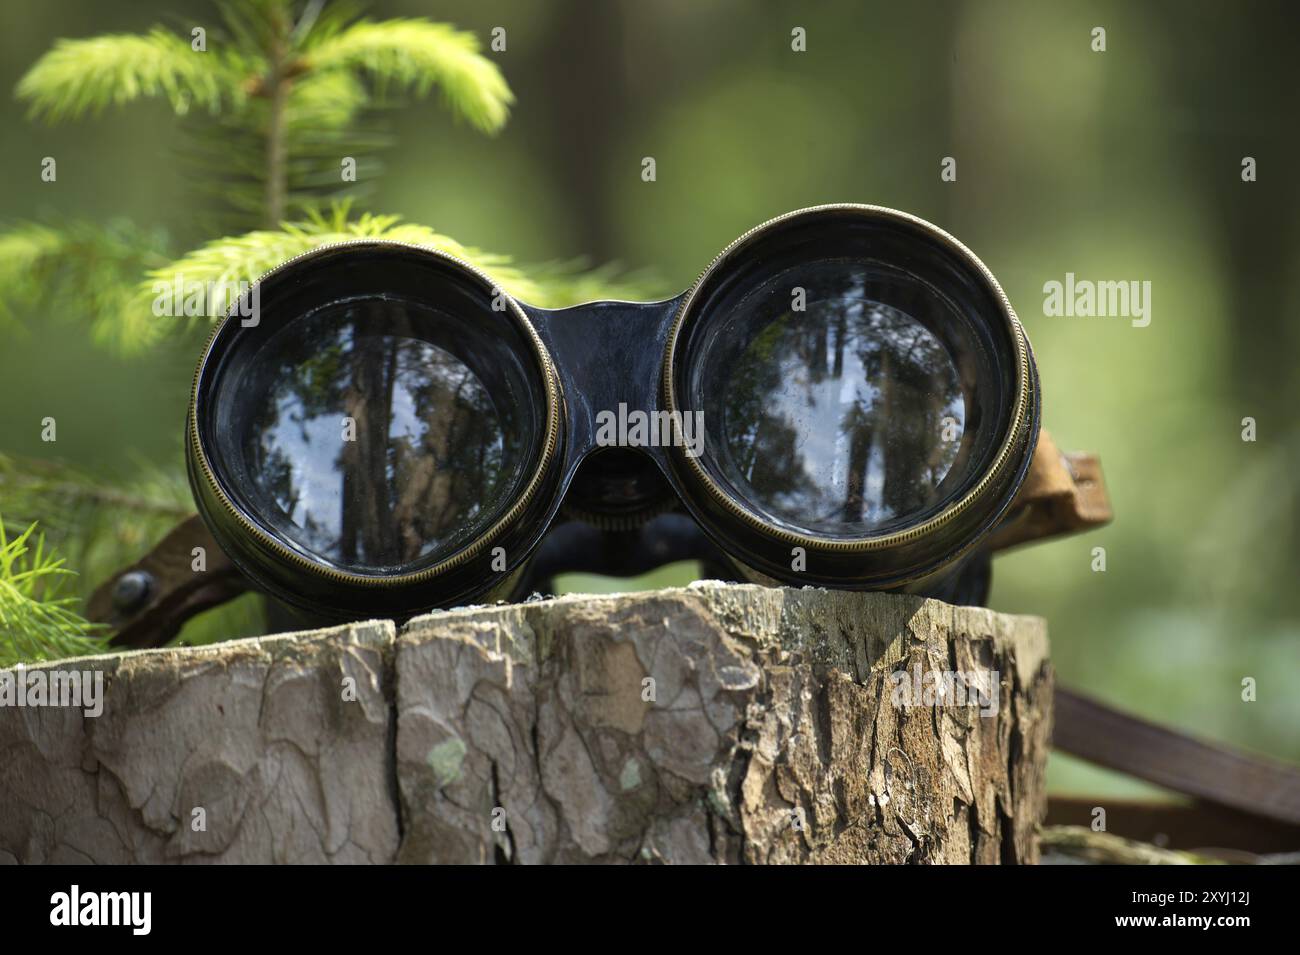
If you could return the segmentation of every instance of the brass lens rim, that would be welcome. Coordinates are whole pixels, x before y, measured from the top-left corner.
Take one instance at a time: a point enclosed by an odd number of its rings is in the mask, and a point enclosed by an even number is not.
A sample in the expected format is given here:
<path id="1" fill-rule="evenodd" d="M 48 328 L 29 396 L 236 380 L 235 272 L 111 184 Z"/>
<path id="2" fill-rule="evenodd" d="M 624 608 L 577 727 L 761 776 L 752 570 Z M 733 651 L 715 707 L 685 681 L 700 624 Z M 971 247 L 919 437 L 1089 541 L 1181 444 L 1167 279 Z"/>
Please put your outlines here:
<path id="1" fill-rule="evenodd" d="M 669 459 L 686 468 L 685 476 L 732 516 L 766 536 L 814 552 L 848 554 L 879 551 L 918 540 L 941 529 L 982 500 L 991 491 L 1011 460 L 1032 453 L 1032 441 L 1026 441 L 1025 426 L 1032 413 L 1032 380 L 1030 351 L 1025 333 L 1006 294 L 985 264 L 959 240 L 930 222 L 899 210 L 869 204 L 835 203 L 794 210 L 761 223 L 734 240 L 714 258 L 683 297 L 671 325 L 665 347 L 661 387 L 664 404 L 674 428 L 679 428 L 684 413 L 677 396 L 678 344 L 701 289 L 714 276 L 733 262 L 753 239 L 795 219 L 847 214 L 918 228 L 976 270 L 994 296 L 1013 345 L 1016 374 L 1016 393 L 1009 425 L 991 466 L 973 488 L 938 514 L 918 524 L 891 533 L 848 539 L 820 538 L 794 532 L 766 520 L 739 504 L 733 495 L 716 482 L 698 458 L 683 453 L 684 437 L 678 433 Z"/>
<path id="2" fill-rule="evenodd" d="M 556 459 L 561 437 L 561 407 L 559 378 L 548 350 L 521 306 L 482 270 L 435 247 L 382 239 L 362 238 L 323 244 L 291 258 L 260 275 L 253 284 L 258 285 L 294 265 L 344 247 L 384 247 L 432 256 L 459 270 L 499 296 L 529 344 L 541 375 L 546 402 L 545 429 L 539 459 L 530 479 L 505 513 L 471 542 L 435 564 L 404 574 L 364 575 L 345 572 L 312 559 L 301 552 L 285 545 L 249 519 L 227 494 L 215 474 L 200 433 L 199 420 L 200 387 L 215 345 L 227 323 L 239 320 L 237 300 L 214 329 L 202 351 L 194 376 L 188 412 L 188 428 L 191 459 L 211 496 L 258 546 L 275 558 L 330 582 L 369 588 L 390 589 L 425 583 L 474 559 L 518 520 L 535 498 Z"/>

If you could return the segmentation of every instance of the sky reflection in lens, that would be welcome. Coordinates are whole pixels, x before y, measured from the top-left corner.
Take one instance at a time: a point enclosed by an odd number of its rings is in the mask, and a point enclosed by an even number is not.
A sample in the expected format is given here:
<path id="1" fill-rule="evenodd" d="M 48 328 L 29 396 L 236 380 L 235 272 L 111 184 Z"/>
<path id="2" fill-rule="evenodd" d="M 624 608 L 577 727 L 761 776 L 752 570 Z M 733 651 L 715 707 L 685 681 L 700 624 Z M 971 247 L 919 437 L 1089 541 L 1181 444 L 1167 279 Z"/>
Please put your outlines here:
<path id="1" fill-rule="evenodd" d="M 395 569 L 464 543 L 476 536 L 512 486 L 519 467 L 519 440 L 502 423 L 483 382 L 455 355 L 414 331 L 406 303 L 375 300 L 332 307 L 285 330 L 258 358 L 274 366 L 261 391 L 252 397 L 252 412 L 242 432 L 245 455 L 263 519 L 292 543 L 336 565 L 358 571 Z"/>
<path id="2" fill-rule="evenodd" d="M 876 298 L 869 270 L 853 263 L 831 262 L 772 278 L 736 308 L 728 335 L 743 335 L 748 342 L 734 359 L 705 372 L 703 408 L 716 402 L 725 410 L 718 463 L 725 478 L 762 513 L 801 530 L 838 537 L 862 536 L 915 515 L 939 498 L 938 489 L 957 459 L 966 423 L 966 408 L 957 370 L 941 340 L 908 313 Z M 791 287 L 806 288 L 806 311 L 793 311 Z"/>

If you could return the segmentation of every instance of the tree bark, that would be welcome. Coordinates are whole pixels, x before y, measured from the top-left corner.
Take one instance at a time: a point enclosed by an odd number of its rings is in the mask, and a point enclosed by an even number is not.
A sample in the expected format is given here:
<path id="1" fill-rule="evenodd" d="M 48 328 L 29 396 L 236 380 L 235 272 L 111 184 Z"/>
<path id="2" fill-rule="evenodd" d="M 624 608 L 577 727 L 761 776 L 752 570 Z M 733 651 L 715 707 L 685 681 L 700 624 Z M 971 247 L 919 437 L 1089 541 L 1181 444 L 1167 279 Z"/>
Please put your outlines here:
<path id="1" fill-rule="evenodd" d="M 49 664 L 20 673 L 92 670 L 104 673 L 103 713 L 95 718 L 74 707 L 0 707 L 0 862 L 669 862 L 1004 863 L 1037 861 L 1035 830 L 1043 815 L 1052 685 L 1043 621 L 897 596 L 705 583 L 682 589 L 613 596 L 577 596 L 432 614 L 398 629 L 387 620 L 198 648 L 157 650 Z M 902 697 L 933 673 L 997 674 L 993 696 Z"/>

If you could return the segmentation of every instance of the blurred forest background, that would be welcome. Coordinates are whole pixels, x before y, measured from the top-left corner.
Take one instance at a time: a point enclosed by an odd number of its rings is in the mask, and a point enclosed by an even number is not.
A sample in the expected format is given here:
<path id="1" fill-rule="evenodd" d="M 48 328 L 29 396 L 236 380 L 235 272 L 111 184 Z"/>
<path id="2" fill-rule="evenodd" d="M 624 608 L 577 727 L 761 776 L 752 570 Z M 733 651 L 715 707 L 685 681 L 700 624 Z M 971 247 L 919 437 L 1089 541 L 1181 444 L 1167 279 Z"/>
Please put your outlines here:
<path id="1" fill-rule="evenodd" d="M 1300 283 L 1300 125 L 1296 124 L 1300 6 L 1284 3 L 820 2 L 816 4 L 621 0 L 391 2 L 369 4 L 372 18 L 425 17 L 477 33 L 486 50 L 492 27 L 507 29 L 507 50 L 493 54 L 517 100 L 502 132 L 487 138 L 428 99 L 387 110 L 397 141 L 367 173 L 367 208 L 428 225 L 462 242 L 534 263 L 578 258 L 649 272 L 643 284 L 658 297 L 684 289 L 722 246 L 751 226 L 787 210 L 829 201 L 871 202 L 907 210 L 939 224 L 973 248 L 1000 279 L 1033 340 L 1045 390 L 1044 419 L 1061 447 L 1100 452 L 1117 517 L 1111 528 L 1004 556 L 995 564 L 994 609 L 1047 616 L 1059 680 L 1134 712 L 1293 761 L 1300 760 L 1300 480 Z M 100 0 L 8 0 L 0 13 L 0 222 L 125 219 L 143 230 L 166 221 L 181 252 L 212 236 L 201 225 L 194 177 L 175 156 L 180 121 L 160 99 L 57 126 L 30 121 L 11 91 L 56 38 L 212 24 L 218 17 L 203 0 L 105 3 Z M 106 482 L 148 479 L 188 510 L 180 469 L 183 419 L 198 338 L 128 359 L 97 346 L 73 315 L 20 314 L 26 334 L 0 327 L 0 453 L 61 461 Z M 1124 319 L 1044 317 L 1042 285 L 1070 272 L 1082 279 L 1151 281 L 1151 325 L 1137 329 Z M 1135 794 L 1145 788 L 1055 756 L 1053 788 Z M 626 582 L 574 577 L 569 589 L 627 589 Z M 58 158 L 57 183 L 40 181 L 43 156 Z M 41 442 L 41 419 L 58 419 L 58 443 Z M 684 582 L 690 567 L 659 572 L 651 583 Z M 1242 157 L 1258 160 L 1258 182 L 1241 181 Z M 940 181 L 944 156 L 957 158 L 957 182 Z M 1241 701 L 1244 677 L 1258 680 L 1258 702 Z M 807 52 L 791 51 L 793 27 L 807 29 Z M 657 182 L 641 181 L 644 156 L 657 159 Z M 1241 419 L 1257 419 L 1258 441 L 1243 442 Z M 1095 546 L 1107 548 L 1107 572 L 1090 569 Z M 1095 26 L 1107 29 L 1107 51 L 1091 50 Z M 256 606 L 244 597 L 245 625 L 256 628 Z"/>

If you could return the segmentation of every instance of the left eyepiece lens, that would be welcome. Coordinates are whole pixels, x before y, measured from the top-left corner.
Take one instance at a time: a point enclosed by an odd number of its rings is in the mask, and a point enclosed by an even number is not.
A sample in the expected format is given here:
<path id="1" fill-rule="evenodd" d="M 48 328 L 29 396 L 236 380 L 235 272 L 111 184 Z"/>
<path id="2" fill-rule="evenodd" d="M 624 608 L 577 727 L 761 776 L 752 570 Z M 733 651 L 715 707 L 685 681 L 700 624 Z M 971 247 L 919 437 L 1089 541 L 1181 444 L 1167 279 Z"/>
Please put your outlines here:
<path id="1" fill-rule="evenodd" d="M 278 536 L 316 558 L 357 573 L 407 569 L 471 540 L 510 497 L 526 471 L 528 438 L 513 404 L 495 402 L 480 356 L 457 348 L 459 318 L 416 303 L 370 298 L 330 305 L 279 331 L 257 354 L 254 366 L 239 380 L 225 382 L 232 401 L 222 402 L 218 442 L 227 460 L 248 477 L 239 483 L 246 502 Z"/>
<path id="2" fill-rule="evenodd" d="M 258 320 L 252 328 L 232 314 L 213 338 L 196 382 L 193 430 L 197 496 L 217 536 L 270 578 L 284 580 L 287 562 L 353 583 L 383 583 L 428 573 L 481 541 L 528 492 L 554 445 L 549 366 L 523 313 L 492 309 L 491 290 L 453 263 L 421 250 L 380 245 L 331 249 L 275 272 L 261 283 Z"/>

